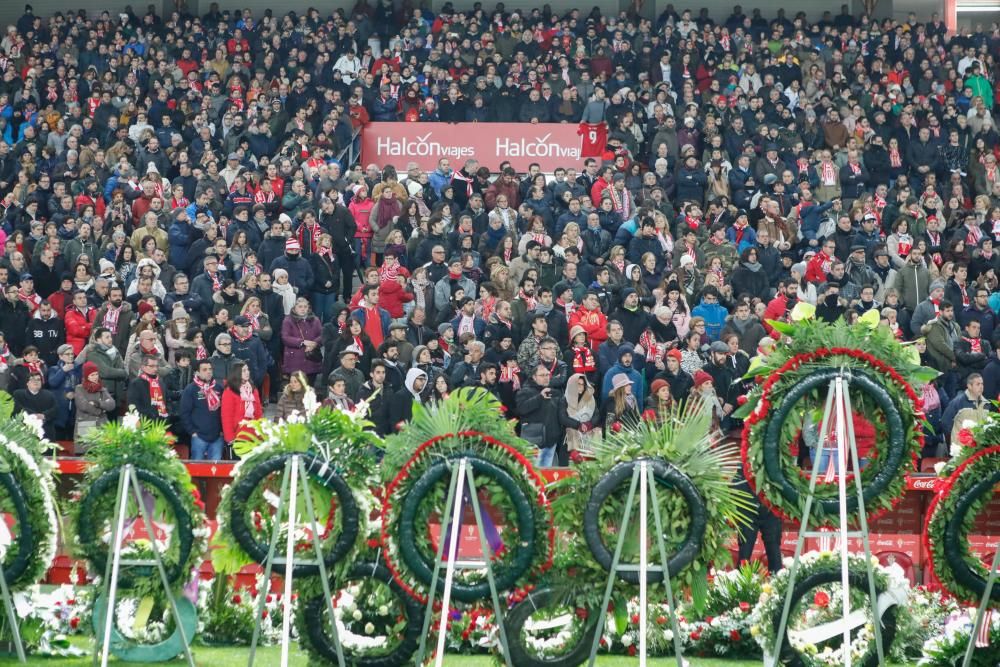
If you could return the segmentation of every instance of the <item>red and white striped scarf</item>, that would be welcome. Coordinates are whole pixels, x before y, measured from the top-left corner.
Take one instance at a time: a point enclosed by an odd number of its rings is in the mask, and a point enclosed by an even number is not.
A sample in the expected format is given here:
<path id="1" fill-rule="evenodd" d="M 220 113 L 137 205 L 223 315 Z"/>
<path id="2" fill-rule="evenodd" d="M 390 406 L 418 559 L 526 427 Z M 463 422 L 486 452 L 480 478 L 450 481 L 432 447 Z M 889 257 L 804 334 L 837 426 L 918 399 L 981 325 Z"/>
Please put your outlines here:
<path id="1" fill-rule="evenodd" d="M 519 376 L 520 369 L 517 364 L 511 365 L 505 364 L 500 367 L 499 383 L 512 383 L 513 387 L 512 388 L 516 391 L 520 389 L 521 384 Z"/>
<path id="2" fill-rule="evenodd" d="M 982 353 L 982 347 L 980 338 L 972 338 L 962 337 L 970 346 L 970 351 L 973 353 Z"/>
<path id="3" fill-rule="evenodd" d="M 124 306 L 124 303 L 117 307 L 113 307 L 109 305 L 105 313 L 101 324 L 106 328 L 110 330 L 113 335 L 118 333 L 119 320 L 121 311 Z"/>
<path id="4" fill-rule="evenodd" d="M 821 178 L 824 185 L 830 186 L 835 184 L 835 172 L 833 162 L 823 162 L 821 165 Z"/>
<path id="5" fill-rule="evenodd" d="M 209 411 L 213 412 L 218 410 L 221 405 L 221 400 L 218 393 L 215 388 L 215 384 L 214 380 L 205 382 L 196 377 L 195 379 L 195 383 L 201 390 L 205 398 Z"/>

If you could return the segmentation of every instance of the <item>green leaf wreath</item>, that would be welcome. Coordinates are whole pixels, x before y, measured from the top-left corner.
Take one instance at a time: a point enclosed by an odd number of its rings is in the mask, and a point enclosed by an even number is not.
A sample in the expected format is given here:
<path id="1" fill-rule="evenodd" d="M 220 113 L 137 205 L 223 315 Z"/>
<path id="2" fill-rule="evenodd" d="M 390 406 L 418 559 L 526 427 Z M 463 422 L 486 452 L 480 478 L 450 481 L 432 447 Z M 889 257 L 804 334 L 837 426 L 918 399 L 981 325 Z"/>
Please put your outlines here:
<path id="1" fill-rule="evenodd" d="M 280 469 L 253 484 L 247 499 L 238 506 L 234 502 L 234 491 L 240 488 L 241 480 L 250 476 L 261 466 L 273 466 L 273 462 L 284 455 L 305 454 L 314 465 L 308 469 L 314 479 L 321 477 L 320 468 L 327 468 L 349 484 L 356 500 L 370 496 L 368 489 L 374 485 L 377 462 L 372 450 L 379 441 L 368 428 L 372 425 L 359 412 L 349 413 L 329 408 L 321 408 L 310 413 L 276 423 L 269 420 L 259 420 L 249 425 L 253 435 L 244 436 L 240 446 L 244 456 L 233 469 L 233 482 L 224 489 L 217 512 L 218 527 L 212 541 L 212 563 L 220 574 L 236 574 L 246 565 L 260 561 L 242 547 L 233 530 L 233 517 L 240 513 L 241 524 L 252 533 L 252 538 L 266 547 L 273 533 L 273 519 L 281 484 Z M 319 483 L 311 483 L 309 487 L 317 521 L 323 527 L 322 546 L 326 553 L 333 549 L 341 526 L 342 515 L 333 490 Z M 329 575 L 333 580 L 349 568 L 358 549 L 364 544 L 365 530 L 358 530 L 354 541 L 347 554 L 338 559 Z M 314 545 L 305 532 L 296 547 L 310 559 Z M 298 520 L 303 529 L 307 514 L 303 495 L 298 502 Z M 362 523 L 374 507 L 359 503 Z M 287 527 L 287 505 L 283 522 Z"/>
<path id="2" fill-rule="evenodd" d="M 707 524 L 696 558 L 672 576 L 672 583 L 690 591 L 699 609 L 707 598 L 707 573 L 711 562 L 718 567 L 732 563 L 728 545 L 737 524 L 746 524 L 753 511 L 752 499 L 735 485 L 739 465 L 738 450 L 734 447 L 714 443 L 710 436 L 711 406 L 695 397 L 684 403 L 676 403 L 654 420 L 643 420 L 616 433 L 612 430 L 595 449 L 595 459 L 578 466 L 579 479 L 559 483 L 553 503 L 560 515 L 575 514 L 577 520 L 559 525 L 578 526 L 593 488 L 606 473 L 618 464 L 645 458 L 669 462 L 691 481 L 704 500 Z M 594 556 L 581 540 L 583 536 L 576 532 L 567 532 L 571 547 L 558 549 L 560 571 L 568 574 L 569 584 L 578 579 L 581 567 L 588 569 L 589 583 L 579 582 L 582 592 L 588 588 L 588 602 L 598 603 L 602 590 L 593 590 L 592 581 L 607 581 L 607 572 L 594 561 Z M 657 491 L 668 557 L 684 540 L 693 518 L 690 510 L 678 493 L 665 491 L 661 486 Z M 614 527 L 623 515 L 628 486 L 624 484 L 601 506 L 599 519 L 605 544 L 614 545 Z M 638 563 L 637 550 L 638 523 L 634 510 L 630 530 L 635 533 L 626 543 L 625 563 Z M 650 515 L 648 526 L 655 525 Z"/>
<path id="3" fill-rule="evenodd" d="M 165 547 L 160 553 L 175 593 L 180 591 L 203 562 L 207 552 L 209 531 L 203 503 L 186 467 L 174 449 L 174 438 L 163 421 L 141 418 L 134 412 L 127 415 L 119 422 L 111 422 L 88 433 L 85 438 L 88 448 L 85 458 L 88 466 L 73 495 L 74 501 L 69 508 L 70 519 L 75 529 L 75 551 L 88 561 L 94 575 L 104 577 L 107 560 L 111 555 L 108 547 L 115 517 L 115 504 L 120 474 L 125 465 L 133 464 L 143 492 L 150 495 L 151 519 L 156 523 L 171 526 Z M 132 568 L 122 568 L 118 584 L 136 598 L 151 597 L 162 602 L 165 598 L 160 578 L 152 567 L 139 566 Z M 150 558 L 152 553 L 148 540 L 126 543 L 124 551 L 131 558 Z M 133 496 L 127 499 L 127 516 L 141 517 Z"/>
<path id="4" fill-rule="evenodd" d="M 516 435 L 512 423 L 503 418 L 499 399 L 481 389 L 461 388 L 442 401 L 413 407 L 413 417 L 402 430 L 386 439 L 382 468 L 387 486 L 383 507 L 381 536 L 385 563 L 401 586 L 417 599 L 424 600 L 430 580 L 429 570 L 437 556 L 428 526 L 434 523 L 442 524 L 449 479 L 445 460 L 469 457 L 474 467 L 481 506 L 503 530 L 503 547 L 493 557 L 492 565 L 501 589 L 518 586 L 530 571 L 543 572 L 552 564 L 554 524 L 543 481 L 530 464 L 536 448 Z M 470 602 L 488 595 L 483 571 L 463 571 L 452 594 L 456 600 Z"/>
<path id="5" fill-rule="evenodd" d="M 0 549 L 5 579 L 11 590 L 18 591 L 34 584 L 45 575 L 52 563 L 57 551 L 59 521 L 54 476 L 57 471 L 53 461 L 43 454 L 54 445 L 43 436 L 41 421 L 26 415 L 12 419 L 13 403 L 9 394 L 0 391 L 0 511 L 15 519 L 14 537 L 9 547 Z"/>
<path id="6" fill-rule="evenodd" d="M 993 498 L 995 485 L 1000 481 L 1000 417 L 991 413 L 980 423 L 963 423 L 951 447 L 951 459 L 946 463 L 939 463 L 936 468 L 939 476 L 935 493 L 927 510 L 923 539 L 935 574 L 945 589 L 961 601 L 977 605 L 985 592 L 988 568 L 969 548 L 969 535 L 973 529 L 976 518 Z M 994 602 L 1000 599 L 1000 590 L 995 586 L 990 596 Z"/>
<path id="7" fill-rule="evenodd" d="M 844 650 L 849 650 L 856 665 L 874 665 L 877 659 L 865 558 L 864 554 L 851 554 L 849 558 L 851 609 L 864 609 L 866 621 L 862 628 L 852 632 L 852 644 L 848 647 L 838 644 L 839 635 L 822 648 L 792 637 L 801 619 L 811 626 L 842 619 L 842 593 L 840 589 L 841 565 L 839 552 L 806 552 L 801 556 L 795 582 L 795 594 L 789 614 L 785 637 L 782 641 L 781 661 L 791 661 L 804 667 L 838 667 L 845 662 Z M 792 569 L 787 567 L 774 574 L 762 587 L 762 593 L 753 611 L 751 619 L 751 633 L 766 656 L 774 654 L 778 629 Z M 895 633 L 897 611 L 909 592 L 909 585 L 899 565 L 883 566 L 872 556 L 876 590 L 879 595 L 891 590 L 899 603 L 889 607 L 880 620 L 884 655 L 889 655 Z"/>
<path id="8" fill-rule="evenodd" d="M 830 379 L 842 368 L 850 372 L 850 392 L 853 411 L 869 420 L 875 432 L 868 463 L 861 472 L 865 490 L 865 511 L 870 514 L 892 509 L 905 492 L 906 473 L 913 471 L 923 443 L 924 417 L 918 392 L 923 384 L 935 378 L 938 372 L 921 366 L 915 349 L 902 346 L 888 329 L 861 324 L 831 323 L 808 319 L 793 323 L 771 322 L 786 340 L 747 374 L 760 382 L 733 415 L 745 420 L 742 441 L 744 472 L 749 484 L 765 504 L 780 516 L 795 522 L 800 518 L 809 483 L 808 472 L 800 469 L 792 448 L 810 422 L 819 428 Z M 839 522 L 836 484 L 818 484 L 811 525 L 832 525 Z M 852 496 L 848 504 L 852 522 L 857 523 L 857 500 Z"/>

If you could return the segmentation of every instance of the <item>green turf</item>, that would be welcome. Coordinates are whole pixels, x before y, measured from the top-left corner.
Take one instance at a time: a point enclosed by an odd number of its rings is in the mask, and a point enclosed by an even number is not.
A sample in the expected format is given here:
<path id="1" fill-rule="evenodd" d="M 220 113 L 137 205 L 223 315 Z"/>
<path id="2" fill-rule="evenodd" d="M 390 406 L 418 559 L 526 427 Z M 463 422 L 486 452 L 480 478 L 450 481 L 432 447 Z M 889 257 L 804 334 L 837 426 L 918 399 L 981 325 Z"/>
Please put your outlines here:
<path id="1" fill-rule="evenodd" d="M 248 656 L 246 647 L 220 648 L 197 647 L 194 653 L 197 665 L 208 667 L 246 667 Z M 451 656 L 443 662 L 450 667 L 495 667 L 496 663 L 489 656 Z M 49 667 L 91 667 L 91 658 L 52 659 L 29 657 L 28 664 Z M 689 660 L 691 667 L 760 667 L 760 661 L 721 660 L 693 658 Z M 270 667 L 280 664 L 280 650 L 275 647 L 259 649 L 256 664 L 262 667 Z M 637 658 L 610 656 L 601 656 L 596 663 L 602 667 L 634 667 L 639 664 Z M 304 667 L 307 663 L 306 657 L 295 646 L 292 651 L 289 664 L 295 667 Z M 677 665 L 673 659 L 649 659 L 648 664 L 663 667 Z M 0 665 L 18 665 L 16 658 L 0 657 Z M 185 664 L 181 659 L 161 664 L 174 665 Z M 124 664 L 117 661 L 112 658 L 111 663 Z"/>

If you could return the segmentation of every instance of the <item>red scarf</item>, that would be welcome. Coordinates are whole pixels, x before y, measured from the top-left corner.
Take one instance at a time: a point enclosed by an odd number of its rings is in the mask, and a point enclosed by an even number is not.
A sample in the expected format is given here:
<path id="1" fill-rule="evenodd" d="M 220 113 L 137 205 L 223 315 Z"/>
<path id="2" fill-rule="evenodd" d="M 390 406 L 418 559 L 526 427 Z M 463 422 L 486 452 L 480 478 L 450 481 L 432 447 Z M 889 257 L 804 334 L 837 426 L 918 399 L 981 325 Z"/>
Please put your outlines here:
<path id="1" fill-rule="evenodd" d="M 164 396 L 160 383 L 157 377 L 152 377 L 143 372 L 140 376 L 149 383 L 150 402 L 151 407 L 155 409 L 159 417 L 164 418 L 168 416 L 167 408 L 165 403 Z"/>
<path id="2" fill-rule="evenodd" d="M 240 387 L 240 396 L 244 405 L 244 420 L 252 420 L 255 415 L 255 404 L 256 404 L 253 384 L 249 382 L 243 382 Z"/>
<path id="3" fill-rule="evenodd" d="M 29 370 L 29 374 L 36 374 L 43 375 L 43 362 L 40 360 L 35 362 L 31 362 L 23 361 L 23 365 Z"/>
<path id="4" fill-rule="evenodd" d="M 974 225 L 971 227 L 967 227 L 966 245 L 977 246 L 982 236 L 982 231 L 978 226 Z"/>
<path id="5" fill-rule="evenodd" d="M 217 292 L 222 289 L 222 285 L 221 280 L 219 277 L 219 272 L 206 272 L 212 282 L 212 286 L 213 292 Z"/>
<path id="6" fill-rule="evenodd" d="M 513 365 L 503 364 L 500 369 L 499 382 L 504 383 L 508 382 L 512 383 L 514 391 L 520 390 L 521 384 L 519 376 L 520 368 L 515 364 Z"/>
<path id="7" fill-rule="evenodd" d="M 596 364 L 592 350 L 587 346 L 575 346 L 572 348 L 573 354 L 573 369 L 574 373 L 591 373 L 596 371 Z"/>
<path id="8" fill-rule="evenodd" d="M 194 381 L 196 385 L 200 388 L 204 395 L 209 411 L 217 411 L 221 405 L 221 400 L 216 389 L 215 381 L 204 382 L 196 377 Z"/>
<path id="9" fill-rule="evenodd" d="M 848 165 L 854 175 L 859 175 L 861 172 L 861 168 L 859 164 L 856 164 L 848 162 Z"/>
<path id="10" fill-rule="evenodd" d="M 889 154 L 890 164 L 892 168 L 898 168 L 902 167 L 902 162 L 900 153 L 898 149 L 894 148 L 889 148 Z"/>
<path id="11" fill-rule="evenodd" d="M 251 329 L 246 336 L 238 336 L 237 330 L 235 326 L 232 326 L 229 332 L 233 339 L 241 342 L 245 342 L 251 338 L 253 334 L 253 330 Z"/>
<path id="12" fill-rule="evenodd" d="M 744 236 L 745 230 L 748 225 L 748 222 L 742 222 L 738 221 L 734 223 L 734 227 L 736 231 L 735 238 L 737 244 L 739 244 Z"/>
<path id="13" fill-rule="evenodd" d="M 204 345 L 199 345 L 196 350 L 196 359 L 198 360 L 207 359 L 209 356 L 207 349 Z"/>
<path id="14" fill-rule="evenodd" d="M 524 293 L 523 288 L 518 292 L 518 298 L 525 302 L 526 306 L 527 312 L 530 312 L 534 310 L 537 304 L 537 303 L 534 297 L 528 296 Z"/>
<path id="15" fill-rule="evenodd" d="M 821 165 L 821 172 L 822 184 L 830 186 L 835 185 L 835 174 L 833 162 L 823 162 Z"/>
<path id="16" fill-rule="evenodd" d="M 982 353 L 981 338 L 969 338 L 963 337 L 963 339 L 970 344 L 971 352 L 974 353 Z"/>

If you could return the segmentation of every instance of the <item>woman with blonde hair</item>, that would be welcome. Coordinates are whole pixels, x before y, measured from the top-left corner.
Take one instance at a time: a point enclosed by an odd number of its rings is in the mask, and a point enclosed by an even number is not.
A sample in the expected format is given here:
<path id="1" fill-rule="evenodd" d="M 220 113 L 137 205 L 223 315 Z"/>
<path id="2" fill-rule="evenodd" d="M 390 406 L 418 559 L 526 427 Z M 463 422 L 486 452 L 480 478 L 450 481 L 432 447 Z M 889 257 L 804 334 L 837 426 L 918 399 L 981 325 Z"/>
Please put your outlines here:
<path id="1" fill-rule="evenodd" d="M 618 373 L 612 379 L 611 390 L 608 399 L 604 405 L 604 417 L 603 422 L 605 429 L 616 430 L 615 423 L 621 427 L 640 422 L 641 417 L 640 410 L 635 394 L 633 392 L 632 381 L 625 373 Z"/>
<path id="2" fill-rule="evenodd" d="M 260 299 L 255 296 L 248 297 L 241 310 L 240 314 L 247 317 L 250 323 L 250 330 L 257 333 L 262 342 L 266 342 L 270 341 L 273 335 L 273 329 L 267 314 L 262 311 L 262 305 Z"/>
<path id="3" fill-rule="evenodd" d="M 498 294 L 498 299 L 508 301 L 512 300 L 518 289 L 510 275 L 510 271 L 507 266 L 497 263 L 490 272 L 490 281 L 494 286 Z M 470 297 L 475 295 L 466 295 Z"/>
<path id="4" fill-rule="evenodd" d="M 288 383 L 284 389 L 277 403 L 276 419 L 285 419 L 295 414 L 303 416 L 307 413 L 307 406 L 315 406 L 317 402 L 315 393 L 311 387 L 305 374 L 301 371 L 296 371 L 290 374 Z"/>

